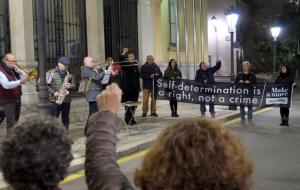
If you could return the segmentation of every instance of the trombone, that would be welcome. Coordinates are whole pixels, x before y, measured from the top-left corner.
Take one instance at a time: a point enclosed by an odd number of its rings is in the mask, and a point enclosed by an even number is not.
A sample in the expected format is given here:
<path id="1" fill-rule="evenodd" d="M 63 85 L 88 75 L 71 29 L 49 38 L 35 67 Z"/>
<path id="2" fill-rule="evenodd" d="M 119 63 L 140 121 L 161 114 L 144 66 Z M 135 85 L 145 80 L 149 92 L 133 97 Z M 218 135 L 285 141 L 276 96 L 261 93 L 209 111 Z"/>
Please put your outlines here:
<path id="1" fill-rule="evenodd" d="M 38 73 L 37 69 L 28 70 L 22 66 L 16 63 L 15 62 L 14 66 L 16 69 L 30 79 L 29 83 L 30 82 L 33 86 L 34 84 L 30 81 L 36 79 L 37 79 L 38 75 Z"/>

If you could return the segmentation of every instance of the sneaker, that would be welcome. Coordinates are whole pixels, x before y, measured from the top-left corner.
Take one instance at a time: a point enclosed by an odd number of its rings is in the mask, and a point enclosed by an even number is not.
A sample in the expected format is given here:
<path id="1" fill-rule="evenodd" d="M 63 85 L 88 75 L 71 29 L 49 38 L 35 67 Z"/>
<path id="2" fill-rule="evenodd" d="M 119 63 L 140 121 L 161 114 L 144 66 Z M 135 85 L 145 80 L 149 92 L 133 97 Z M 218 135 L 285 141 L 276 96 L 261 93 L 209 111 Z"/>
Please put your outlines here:
<path id="1" fill-rule="evenodd" d="M 147 115 L 148 114 L 144 113 L 143 112 L 142 117 L 146 117 Z"/>
<path id="2" fill-rule="evenodd" d="M 206 113 L 201 113 L 201 117 L 206 117 Z"/>
<path id="3" fill-rule="evenodd" d="M 175 111 L 174 116 L 175 117 L 179 117 L 179 116 Z"/>
<path id="4" fill-rule="evenodd" d="M 156 113 L 151 113 L 151 116 L 154 117 L 158 117 L 158 114 Z"/>

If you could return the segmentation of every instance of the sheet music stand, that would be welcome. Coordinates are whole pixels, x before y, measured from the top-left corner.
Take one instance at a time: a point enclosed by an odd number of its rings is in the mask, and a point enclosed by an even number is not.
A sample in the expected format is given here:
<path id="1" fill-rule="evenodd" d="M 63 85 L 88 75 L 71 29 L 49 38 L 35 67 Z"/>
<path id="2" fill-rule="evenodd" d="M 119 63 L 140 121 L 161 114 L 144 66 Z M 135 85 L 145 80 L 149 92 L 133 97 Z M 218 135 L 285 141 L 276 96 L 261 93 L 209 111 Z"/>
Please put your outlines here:
<path id="1" fill-rule="evenodd" d="M 123 123 L 124 123 L 129 135 L 139 134 L 143 132 L 142 131 L 140 127 L 138 122 L 133 126 L 131 126 L 126 123 L 124 115 L 121 116 Z M 132 116 L 129 121 L 129 123 L 133 120 L 134 116 L 134 114 L 130 108 L 132 107 L 136 107 L 141 104 L 141 102 L 129 101 L 127 102 L 125 102 L 121 104 L 125 109 L 125 114 L 128 110 L 131 112 Z M 131 131 L 132 130 L 138 131 L 138 133 L 136 133 L 132 134 Z"/>

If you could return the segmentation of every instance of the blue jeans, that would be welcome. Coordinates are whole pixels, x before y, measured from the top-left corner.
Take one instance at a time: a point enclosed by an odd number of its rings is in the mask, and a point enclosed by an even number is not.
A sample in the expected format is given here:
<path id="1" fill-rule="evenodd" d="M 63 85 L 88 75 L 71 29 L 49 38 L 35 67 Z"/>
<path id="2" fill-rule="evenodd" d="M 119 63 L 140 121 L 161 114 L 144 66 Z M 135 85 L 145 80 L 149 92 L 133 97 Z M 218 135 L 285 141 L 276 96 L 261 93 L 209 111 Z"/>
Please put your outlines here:
<path id="1" fill-rule="evenodd" d="M 204 102 L 200 102 L 200 110 L 201 114 L 204 114 L 206 111 L 206 106 Z M 209 105 L 209 112 L 211 113 L 215 113 L 214 105 L 215 104 L 211 103 Z"/>
<path id="2" fill-rule="evenodd" d="M 247 112 L 248 116 L 248 120 L 252 120 L 253 116 L 253 106 L 252 105 L 248 105 L 248 114 Z M 240 105 L 240 116 L 242 120 L 245 120 L 245 106 L 244 105 Z"/>

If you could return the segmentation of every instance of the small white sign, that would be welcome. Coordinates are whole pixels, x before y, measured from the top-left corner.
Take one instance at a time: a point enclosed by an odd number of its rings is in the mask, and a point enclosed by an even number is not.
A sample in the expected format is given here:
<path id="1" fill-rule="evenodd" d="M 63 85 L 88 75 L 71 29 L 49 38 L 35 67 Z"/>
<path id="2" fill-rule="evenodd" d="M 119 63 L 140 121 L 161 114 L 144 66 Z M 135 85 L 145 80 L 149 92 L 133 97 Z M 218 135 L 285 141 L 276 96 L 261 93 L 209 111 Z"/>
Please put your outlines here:
<path id="1" fill-rule="evenodd" d="M 286 104 L 284 105 L 288 104 L 288 98 L 266 98 L 266 103 L 267 105 L 278 104 Z"/>

